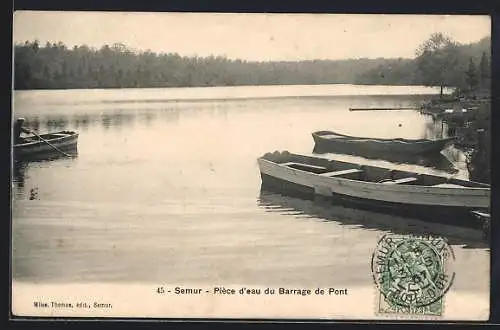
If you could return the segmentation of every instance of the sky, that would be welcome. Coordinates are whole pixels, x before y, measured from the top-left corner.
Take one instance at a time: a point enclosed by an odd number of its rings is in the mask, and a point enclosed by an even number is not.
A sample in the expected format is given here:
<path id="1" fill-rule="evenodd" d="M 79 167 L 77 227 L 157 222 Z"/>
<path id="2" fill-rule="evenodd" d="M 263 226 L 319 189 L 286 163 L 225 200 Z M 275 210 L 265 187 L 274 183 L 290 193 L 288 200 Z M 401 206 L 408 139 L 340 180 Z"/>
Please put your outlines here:
<path id="1" fill-rule="evenodd" d="M 19 42 L 39 40 L 41 44 L 60 41 L 71 47 L 84 44 L 98 48 L 105 44 L 122 43 L 133 49 L 172 53 L 178 53 L 183 56 L 202 56 L 219 55 L 234 59 L 265 61 L 272 60 L 302 60 L 325 59 L 370 58 L 384 57 L 389 58 L 413 58 L 417 47 L 434 32 L 441 32 L 462 43 L 471 43 L 491 34 L 490 17 L 485 15 L 394 15 L 368 14 L 261 14 L 193 13 L 72 12 L 16 11 L 14 15 L 13 34 L 14 42 Z"/>

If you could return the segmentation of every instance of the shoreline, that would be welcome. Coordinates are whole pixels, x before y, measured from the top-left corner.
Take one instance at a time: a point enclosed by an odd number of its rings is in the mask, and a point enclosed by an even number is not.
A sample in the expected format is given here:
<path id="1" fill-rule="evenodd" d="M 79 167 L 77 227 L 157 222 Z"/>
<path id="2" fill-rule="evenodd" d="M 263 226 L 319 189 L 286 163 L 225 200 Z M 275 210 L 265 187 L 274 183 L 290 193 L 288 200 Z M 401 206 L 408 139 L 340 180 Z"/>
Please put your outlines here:
<path id="1" fill-rule="evenodd" d="M 491 180 L 490 176 L 491 142 L 490 136 L 491 96 L 485 92 L 478 97 L 448 98 L 437 98 L 437 100 L 442 100 L 445 102 L 436 102 L 436 98 L 432 98 L 421 104 L 421 108 L 420 112 L 432 116 L 434 121 L 441 120 L 441 122 L 446 124 L 449 135 L 457 137 L 456 148 L 462 151 L 466 155 L 467 161 L 467 166 L 470 174 L 471 180 L 490 184 Z M 466 109 L 465 113 L 462 109 Z"/>

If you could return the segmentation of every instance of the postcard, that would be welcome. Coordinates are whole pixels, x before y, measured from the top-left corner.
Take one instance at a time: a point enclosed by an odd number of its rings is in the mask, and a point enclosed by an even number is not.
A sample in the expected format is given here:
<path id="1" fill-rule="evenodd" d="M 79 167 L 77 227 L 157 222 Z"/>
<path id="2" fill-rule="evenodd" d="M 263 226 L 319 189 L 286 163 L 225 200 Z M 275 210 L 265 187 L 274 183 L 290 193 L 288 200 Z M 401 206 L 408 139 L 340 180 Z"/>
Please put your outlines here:
<path id="1" fill-rule="evenodd" d="M 490 122 L 491 29 L 489 15 L 442 15 L 314 14 L 16 11 L 13 18 L 14 60 L 12 121 L 12 318 L 65 318 L 324 320 L 488 320 L 490 312 Z"/>

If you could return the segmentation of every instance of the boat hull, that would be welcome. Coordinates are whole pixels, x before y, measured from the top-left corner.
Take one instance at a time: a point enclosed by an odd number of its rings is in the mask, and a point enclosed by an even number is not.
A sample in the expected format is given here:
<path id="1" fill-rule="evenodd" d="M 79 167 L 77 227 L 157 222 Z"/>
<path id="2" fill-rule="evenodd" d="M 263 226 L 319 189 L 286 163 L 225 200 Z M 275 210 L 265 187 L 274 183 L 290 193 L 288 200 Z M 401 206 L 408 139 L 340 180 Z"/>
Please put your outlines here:
<path id="1" fill-rule="evenodd" d="M 315 142 L 315 148 L 325 151 L 336 152 L 351 154 L 357 154 L 361 156 L 367 155 L 372 156 L 378 153 L 383 153 L 415 155 L 420 155 L 437 154 L 447 146 L 452 144 L 454 140 L 453 138 L 437 140 L 433 141 L 429 140 L 379 139 L 357 138 L 353 137 L 349 138 L 328 138 L 328 134 L 337 135 L 336 133 L 325 131 L 320 132 L 314 132 L 312 135 Z"/>
<path id="2" fill-rule="evenodd" d="M 54 157 L 61 156 L 61 151 L 68 153 L 75 154 L 77 150 L 78 137 L 78 133 L 70 131 L 62 131 L 54 133 L 41 135 L 40 136 L 51 144 L 51 145 L 35 137 L 31 138 L 31 141 L 26 143 L 16 144 L 13 147 L 13 155 L 15 160 L 35 160 Z"/>
<path id="3" fill-rule="evenodd" d="M 406 216 L 413 216 L 432 221 L 440 221 L 449 219 L 453 222 L 458 222 L 458 217 L 470 219 L 470 212 L 479 209 L 488 209 L 490 205 L 490 190 L 485 188 L 462 189 L 452 188 L 441 188 L 426 186 L 420 186 L 372 183 L 360 181 L 338 177 L 339 178 L 324 177 L 320 175 L 288 167 L 260 158 L 258 162 L 262 181 L 262 187 L 269 190 L 296 196 L 308 197 L 317 196 L 322 196 L 357 207 L 398 214 Z"/>
<path id="4" fill-rule="evenodd" d="M 414 218 L 426 221 L 459 226 L 467 227 L 475 229 L 482 229 L 482 223 L 474 218 L 470 212 L 478 208 L 433 206 L 414 204 L 410 205 L 356 197 L 335 193 L 330 194 L 332 195 L 322 197 L 329 199 L 331 203 L 357 209 L 395 215 L 408 218 Z M 313 200 L 319 197 L 315 192 L 314 188 L 302 185 L 295 184 L 287 181 L 263 174 L 261 174 L 262 184 L 260 189 L 287 195 L 287 196 Z"/>

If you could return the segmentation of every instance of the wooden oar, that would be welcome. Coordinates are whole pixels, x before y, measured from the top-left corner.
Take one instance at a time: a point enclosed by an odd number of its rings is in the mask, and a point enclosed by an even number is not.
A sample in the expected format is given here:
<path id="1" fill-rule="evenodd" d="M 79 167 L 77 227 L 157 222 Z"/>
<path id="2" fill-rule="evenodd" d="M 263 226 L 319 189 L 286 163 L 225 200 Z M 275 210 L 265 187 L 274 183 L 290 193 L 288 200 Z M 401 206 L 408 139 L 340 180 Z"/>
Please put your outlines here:
<path id="1" fill-rule="evenodd" d="M 54 149 L 64 155 L 68 157 L 74 157 L 74 155 L 71 155 L 61 150 L 51 143 L 45 139 L 40 136 L 40 135 L 33 131 L 28 129 L 24 129 L 27 131 L 36 136 L 41 140 L 46 143 Z"/>

